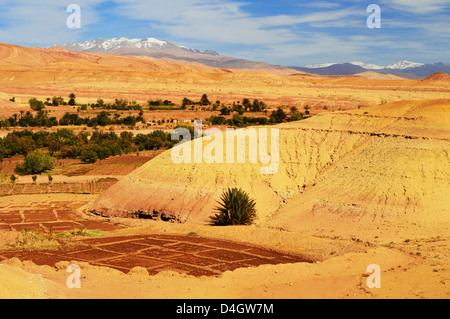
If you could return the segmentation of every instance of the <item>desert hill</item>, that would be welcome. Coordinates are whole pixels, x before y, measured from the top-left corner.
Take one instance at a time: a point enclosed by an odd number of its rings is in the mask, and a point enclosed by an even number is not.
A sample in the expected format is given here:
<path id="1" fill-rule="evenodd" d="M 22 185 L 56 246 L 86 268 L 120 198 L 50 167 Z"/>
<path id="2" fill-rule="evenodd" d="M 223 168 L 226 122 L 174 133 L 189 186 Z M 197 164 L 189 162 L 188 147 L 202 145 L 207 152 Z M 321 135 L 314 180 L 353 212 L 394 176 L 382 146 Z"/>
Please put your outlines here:
<path id="1" fill-rule="evenodd" d="M 447 81 L 385 80 L 351 76 L 330 77 L 307 74 L 288 69 L 268 69 L 262 64 L 260 69 L 233 70 L 209 67 L 199 63 L 165 58 L 139 57 L 73 52 L 60 48 L 28 48 L 7 44 L 0 44 L 0 81 L 1 91 L 7 99 L 14 98 L 25 107 L 29 98 L 36 97 L 42 99 L 54 96 L 66 97 L 73 92 L 80 103 L 91 103 L 100 98 L 111 100 L 118 98 L 145 103 L 150 99 L 168 99 L 179 104 L 185 96 L 197 101 L 205 92 L 214 101 L 219 100 L 224 103 L 231 103 L 245 98 L 262 100 L 272 106 L 296 106 L 300 109 L 307 105 L 311 107 L 312 114 L 323 112 L 325 105 L 328 110 L 342 110 L 378 104 L 382 101 L 386 102 L 421 99 L 443 99 L 450 98 Z M 4 107 L 0 103 L 0 110 Z"/>
<path id="2" fill-rule="evenodd" d="M 45 71 L 53 73 L 62 70 L 70 72 L 74 71 L 95 72 L 107 71 L 112 72 L 162 72 L 180 73 L 187 72 L 198 72 L 211 73 L 221 72 L 220 69 L 211 68 L 198 64 L 194 64 L 162 62 L 155 60 L 121 56 L 73 52 L 60 48 L 54 47 L 46 49 L 40 48 L 28 48 L 7 44 L 0 44 L 0 65 L 4 71 L 13 65 L 15 69 L 31 71 L 30 68 L 38 71 L 45 67 Z"/>
<path id="3" fill-rule="evenodd" d="M 450 81 L 450 75 L 446 73 L 442 72 L 437 72 L 439 73 L 435 73 L 424 79 L 422 80 L 425 81 Z"/>
<path id="4" fill-rule="evenodd" d="M 273 175 L 261 175 L 260 168 L 263 164 L 206 164 L 174 164 L 169 150 L 135 171 L 100 196 L 90 208 L 99 213 L 110 216 L 121 216 L 138 211 L 163 213 L 167 216 L 174 216 L 188 223 L 201 224 L 206 223 L 223 191 L 229 187 L 242 187 L 256 200 L 260 223 L 285 229 L 319 234 L 332 232 L 337 236 L 357 236 L 377 229 L 381 231 L 387 227 L 398 227 L 398 235 L 412 235 L 417 228 L 423 230 L 432 227 L 435 235 L 448 235 L 450 202 L 448 197 L 450 172 L 449 158 L 450 140 L 450 100 L 412 101 L 392 103 L 354 111 L 326 113 L 304 121 L 279 125 L 280 143 L 280 163 L 278 172 Z M 203 148 L 211 142 L 203 140 Z"/>
<path id="5" fill-rule="evenodd" d="M 360 76 L 365 78 L 367 79 L 371 79 L 390 80 L 400 80 L 404 79 L 404 78 L 391 74 L 383 74 L 372 71 L 365 71 L 367 72 L 363 72 L 355 74 L 356 76 Z"/>
<path id="6" fill-rule="evenodd" d="M 24 111 L 25 112 L 29 110 L 29 108 L 25 106 L 21 105 L 19 105 L 11 101 L 9 95 L 2 93 L 0 93 L 0 116 L 3 117 L 9 117 L 20 112 L 20 111 Z"/>

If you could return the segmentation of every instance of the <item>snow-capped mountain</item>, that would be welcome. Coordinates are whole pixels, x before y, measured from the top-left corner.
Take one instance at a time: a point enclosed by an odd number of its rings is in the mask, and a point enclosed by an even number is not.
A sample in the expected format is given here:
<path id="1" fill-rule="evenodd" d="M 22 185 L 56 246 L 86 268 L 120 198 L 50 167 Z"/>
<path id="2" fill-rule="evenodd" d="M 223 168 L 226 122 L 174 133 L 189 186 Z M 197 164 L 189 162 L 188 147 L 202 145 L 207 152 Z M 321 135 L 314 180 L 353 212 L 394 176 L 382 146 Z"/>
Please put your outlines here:
<path id="1" fill-rule="evenodd" d="M 178 46 L 166 41 L 153 38 L 139 39 L 132 39 L 124 37 L 119 38 L 106 39 L 99 39 L 92 41 L 87 41 L 80 43 L 68 43 L 57 46 L 71 51 L 82 52 L 107 52 L 116 50 L 131 49 L 139 49 L 160 50 L 166 48 L 177 48 L 189 52 L 201 54 L 218 55 L 217 52 L 210 50 L 202 50 L 194 49 L 183 46 Z"/>
<path id="2" fill-rule="evenodd" d="M 129 48 L 159 49 L 169 45 L 168 41 L 163 41 L 156 39 L 152 38 L 142 39 L 131 39 L 123 37 L 122 38 L 104 39 L 99 39 L 92 41 L 87 41 L 80 43 L 69 43 L 60 45 L 60 47 L 68 50 L 80 52 L 97 51 L 105 51 Z"/>
<path id="3" fill-rule="evenodd" d="M 419 63 L 403 60 L 387 66 L 382 66 L 360 62 L 340 63 L 331 63 L 315 65 L 311 65 L 306 67 L 289 66 L 289 68 L 304 72 L 320 75 L 352 75 L 369 71 L 385 74 L 390 74 L 405 78 L 414 79 L 419 79 L 427 77 L 434 73 L 444 72 L 445 73 L 450 73 L 450 64 L 446 64 L 441 62 L 428 64 Z"/>
<path id="4" fill-rule="evenodd" d="M 349 64 L 356 65 L 368 70 L 380 70 L 385 69 L 402 70 L 419 67 L 424 65 L 425 64 L 403 60 L 387 66 L 383 66 L 372 64 L 365 64 L 367 63 L 356 61 L 358 62 L 349 62 Z M 335 65 L 342 64 L 340 63 L 324 63 L 326 64 L 309 65 L 305 67 L 308 68 L 312 68 L 312 69 L 329 67 Z"/>
<path id="5" fill-rule="evenodd" d="M 377 65 L 371 64 L 367 64 L 363 62 L 350 62 L 350 64 L 356 65 L 364 68 L 370 70 L 379 70 L 385 68 L 385 67 Z"/>
<path id="6" fill-rule="evenodd" d="M 195 49 L 183 46 L 177 46 L 180 48 L 189 52 L 203 54 L 215 55 L 219 55 L 216 51 L 210 50 L 203 50 Z"/>
<path id="7" fill-rule="evenodd" d="M 319 64 L 311 65 L 307 65 L 306 68 L 313 68 L 311 69 L 319 68 L 323 68 L 331 66 L 338 64 L 339 63 L 327 63 L 323 64 Z"/>
<path id="8" fill-rule="evenodd" d="M 401 61 L 385 67 L 387 69 L 403 70 L 413 68 L 419 67 L 425 65 L 422 63 L 417 63 L 404 60 L 402 61 Z"/>
<path id="9" fill-rule="evenodd" d="M 208 66 L 220 68 L 239 69 L 288 69 L 284 66 L 280 66 L 262 62 L 258 62 L 221 55 L 215 51 L 211 50 L 201 50 L 174 44 L 167 41 L 159 40 L 154 38 L 138 39 L 131 39 L 124 37 L 119 38 L 105 39 L 99 39 L 92 41 L 87 41 L 80 43 L 68 43 L 56 46 L 70 51 L 107 54 L 112 54 L 128 56 L 136 56 L 140 57 L 145 56 L 156 58 L 167 58 L 192 62 L 200 63 Z"/>

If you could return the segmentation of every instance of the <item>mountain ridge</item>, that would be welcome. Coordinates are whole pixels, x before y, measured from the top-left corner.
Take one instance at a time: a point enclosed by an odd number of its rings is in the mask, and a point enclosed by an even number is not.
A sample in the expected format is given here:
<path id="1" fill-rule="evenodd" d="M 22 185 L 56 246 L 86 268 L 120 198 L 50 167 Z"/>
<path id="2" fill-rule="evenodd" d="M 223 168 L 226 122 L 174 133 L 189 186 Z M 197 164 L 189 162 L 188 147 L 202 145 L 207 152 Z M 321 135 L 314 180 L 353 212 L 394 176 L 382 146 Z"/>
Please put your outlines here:
<path id="1" fill-rule="evenodd" d="M 357 61 L 351 62 L 347 62 L 347 63 L 359 66 L 364 68 L 368 70 L 395 69 L 397 70 L 401 70 L 418 67 L 425 65 L 422 63 L 418 63 L 405 60 L 402 60 L 387 66 L 383 66 L 372 64 L 367 64 L 363 62 Z M 326 64 L 311 65 L 305 66 L 308 68 L 320 68 L 332 66 L 335 65 L 342 64 L 344 63 L 324 63 Z"/>
<path id="2" fill-rule="evenodd" d="M 283 70 L 288 68 L 284 66 L 274 65 L 269 63 L 253 61 L 222 55 L 213 50 L 202 50 L 176 45 L 167 41 L 153 38 L 139 39 L 131 39 L 123 37 L 121 38 L 114 38 L 105 40 L 100 38 L 93 41 L 87 41 L 80 43 L 68 43 L 55 46 L 71 51 L 90 53 L 97 53 L 130 56 L 144 56 L 156 58 L 168 58 L 178 60 L 184 60 L 190 62 L 197 62 L 212 67 L 234 69 L 268 69 Z"/>
<path id="3" fill-rule="evenodd" d="M 406 61 L 404 60 L 382 68 L 366 68 L 362 66 L 364 64 L 346 63 L 330 63 L 313 66 L 302 67 L 292 66 L 288 66 L 288 68 L 303 72 L 319 75 L 353 75 L 364 72 L 373 71 L 382 74 L 390 74 L 409 79 L 422 79 L 430 76 L 435 73 L 450 73 L 450 64 L 446 64 L 441 62 L 424 64 Z"/>
<path id="4" fill-rule="evenodd" d="M 90 52 L 107 51 L 131 48 L 148 49 L 161 49 L 169 47 L 176 47 L 189 52 L 213 55 L 220 55 L 216 51 L 210 50 L 203 50 L 195 49 L 184 46 L 178 46 L 165 40 L 159 40 L 151 37 L 143 39 L 122 37 L 118 38 L 105 39 L 99 38 L 93 41 L 86 41 L 79 43 L 65 43 L 57 46 L 71 51 L 82 52 Z"/>
<path id="5" fill-rule="evenodd" d="M 259 62 L 222 55 L 213 50 L 202 50 L 176 45 L 165 40 L 159 40 L 151 37 L 143 39 L 133 39 L 122 37 L 121 38 L 103 39 L 100 38 L 93 41 L 86 41 L 79 43 L 69 43 L 57 45 L 58 47 L 77 52 L 96 53 L 130 56 L 143 56 L 157 58 L 167 58 L 192 62 L 200 63 L 210 67 L 232 69 L 261 69 L 284 70 L 290 69 L 302 72 L 318 75 L 355 75 L 361 73 L 373 71 L 378 73 L 387 75 L 391 74 L 400 77 L 410 79 L 423 79 L 430 76 L 435 73 L 450 73 L 450 64 L 445 64 L 441 62 L 426 64 L 402 60 L 386 66 L 382 66 L 374 64 L 368 64 L 358 61 L 343 63 L 328 63 L 316 65 L 309 65 L 305 67 L 293 66 L 276 65 L 264 62 Z"/>

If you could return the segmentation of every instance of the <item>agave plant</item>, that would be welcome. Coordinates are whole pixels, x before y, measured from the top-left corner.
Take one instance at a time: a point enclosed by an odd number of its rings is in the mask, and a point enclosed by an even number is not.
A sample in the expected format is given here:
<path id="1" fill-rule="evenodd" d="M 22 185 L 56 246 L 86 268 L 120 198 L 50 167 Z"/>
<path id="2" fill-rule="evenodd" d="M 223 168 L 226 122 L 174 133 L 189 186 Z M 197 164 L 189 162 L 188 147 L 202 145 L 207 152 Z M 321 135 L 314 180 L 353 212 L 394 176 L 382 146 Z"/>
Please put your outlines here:
<path id="1" fill-rule="evenodd" d="M 212 225 L 222 226 L 229 225 L 250 225 L 256 217 L 255 202 L 248 195 L 248 194 L 241 189 L 233 188 L 234 189 L 229 189 L 222 194 L 221 199 L 218 203 L 221 205 L 215 208 L 219 212 L 214 216 L 210 217 Z"/>

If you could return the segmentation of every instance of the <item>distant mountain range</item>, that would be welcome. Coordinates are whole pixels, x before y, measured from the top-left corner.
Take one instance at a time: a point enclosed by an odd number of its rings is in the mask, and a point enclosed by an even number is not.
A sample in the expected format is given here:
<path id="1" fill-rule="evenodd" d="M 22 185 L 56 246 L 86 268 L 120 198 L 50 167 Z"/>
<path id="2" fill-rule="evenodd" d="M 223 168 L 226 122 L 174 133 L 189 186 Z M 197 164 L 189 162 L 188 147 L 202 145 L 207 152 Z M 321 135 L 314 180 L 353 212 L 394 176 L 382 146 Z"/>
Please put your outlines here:
<path id="1" fill-rule="evenodd" d="M 68 43 L 57 46 L 71 51 L 122 55 L 131 56 L 145 56 L 157 58 L 168 58 L 200 63 L 209 66 L 218 68 L 239 69 L 287 69 L 287 67 L 275 65 L 263 62 L 258 62 L 235 58 L 222 55 L 212 50 L 200 50 L 176 45 L 166 41 L 153 38 L 141 39 L 130 39 L 122 36 L 122 38 L 104 39 L 100 39 L 78 43 Z"/>
<path id="2" fill-rule="evenodd" d="M 233 69 L 272 69 L 281 70 L 292 69 L 303 72 L 320 75 L 354 75 L 360 73 L 371 71 L 383 74 L 392 74 L 400 77 L 412 79 L 421 79 L 439 72 L 450 73 L 450 64 L 438 63 L 428 64 L 406 61 L 402 61 L 386 66 L 377 65 L 360 62 L 338 63 L 331 63 L 315 65 L 311 65 L 304 67 L 275 65 L 263 62 L 258 62 L 225 56 L 220 54 L 213 50 L 202 50 L 176 45 L 166 41 L 153 38 L 139 39 L 130 39 L 122 36 L 122 38 L 104 39 L 99 39 L 92 41 L 87 41 L 80 43 L 68 43 L 57 46 L 72 51 L 122 55 L 131 56 L 145 56 L 157 58 L 168 58 L 200 63 L 211 67 Z"/>
<path id="3" fill-rule="evenodd" d="M 105 53 L 110 51 L 128 49 L 139 49 L 160 50 L 170 48 L 177 48 L 192 53 L 205 54 L 215 56 L 220 55 L 216 52 L 211 50 L 202 50 L 194 49 L 183 46 L 178 46 L 166 41 L 153 38 L 141 39 L 131 39 L 123 37 L 122 38 L 104 39 L 99 39 L 92 41 L 87 41 L 80 43 L 68 43 L 59 46 L 70 51 L 83 52 L 103 52 Z"/>
<path id="4" fill-rule="evenodd" d="M 441 62 L 430 64 L 426 64 L 407 61 L 401 61 L 388 66 L 382 66 L 370 64 L 366 64 L 362 62 L 338 63 L 332 63 L 317 65 L 312 65 L 305 67 L 290 66 L 289 68 L 304 72 L 320 75 L 352 75 L 369 71 L 372 71 L 383 74 L 392 74 L 401 77 L 411 79 L 421 79 L 429 76 L 435 73 L 450 73 L 450 64 L 445 64 Z"/>
<path id="5" fill-rule="evenodd" d="M 382 66 L 371 64 L 366 64 L 362 62 L 349 62 L 349 64 L 351 64 L 359 66 L 368 70 L 394 69 L 395 69 L 399 70 L 412 68 L 417 67 L 424 65 L 423 63 L 418 63 L 407 61 L 404 60 L 393 64 L 388 66 Z M 325 64 L 313 65 L 305 66 L 308 68 L 322 68 L 331 66 L 339 64 L 340 63 L 329 63 Z"/>

